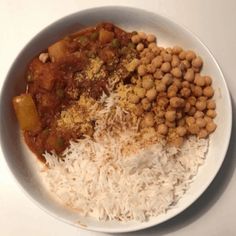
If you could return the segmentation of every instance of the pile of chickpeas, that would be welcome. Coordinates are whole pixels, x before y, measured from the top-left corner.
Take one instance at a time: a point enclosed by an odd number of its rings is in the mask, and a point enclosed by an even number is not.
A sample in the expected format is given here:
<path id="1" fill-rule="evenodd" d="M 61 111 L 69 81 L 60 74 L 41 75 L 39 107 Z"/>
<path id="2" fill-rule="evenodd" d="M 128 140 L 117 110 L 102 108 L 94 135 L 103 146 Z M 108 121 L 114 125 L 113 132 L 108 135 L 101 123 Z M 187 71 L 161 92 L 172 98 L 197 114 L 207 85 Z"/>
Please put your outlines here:
<path id="1" fill-rule="evenodd" d="M 209 76 L 204 76 L 200 74 L 203 63 L 202 58 L 193 51 L 189 50 L 185 50 L 178 46 L 171 48 L 167 48 L 159 47 L 156 43 L 156 37 L 151 34 L 147 35 L 145 32 L 134 33 L 131 39 L 140 57 L 134 62 L 136 74 L 132 79 L 132 91 L 128 95 L 129 102 L 136 105 L 135 114 L 141 118 L 141 128 L 152 127 L 161 135 L 165 137 L 169 142 L 179 146 L 183 143 L 184 139 L 187 135 L 195 135 L 201 138 L 205 138 L 216 129 L 216 125 L 213 120 L 216 116 L 216 106 L 215 102 L 212 98 L 214 94 L 214 90 L 212 87 L 212 78 Z"/>

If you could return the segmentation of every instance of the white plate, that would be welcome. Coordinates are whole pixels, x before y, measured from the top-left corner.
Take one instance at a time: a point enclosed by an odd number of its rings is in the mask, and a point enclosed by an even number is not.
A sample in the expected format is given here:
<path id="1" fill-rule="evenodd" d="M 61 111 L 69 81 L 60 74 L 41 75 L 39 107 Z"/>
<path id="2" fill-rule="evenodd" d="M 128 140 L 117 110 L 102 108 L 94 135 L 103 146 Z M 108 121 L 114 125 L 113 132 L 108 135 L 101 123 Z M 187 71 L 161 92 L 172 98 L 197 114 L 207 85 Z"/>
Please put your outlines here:
<path id="1" fill-rule="evenodd" d="M 163 17 L 156 14 L 137 9 L 124 7 L 100 7 L 79 12 L 59 20 L 42 31 L 29 42 L 16 59 L 6 79 L 1 96 L 1 135 L 2 149 L 9 167 L 18 182 L 32 199 L 42 208 L 59 219 L 79 227 L 88 226 L 84 227 L 91 230 L 107 232 L 126 232 L 142 229 L 159 224 L 177 215 L 193 203 L 206 189 L 215 177 L 221 166 L 227 150 L 231 134 L 232 114 L 230 96 L 222 73 L 217 63 L 212 55 L 209 51 L 198 38 L 186 29 Z M 84 218 L 73 212 L 61 206 L 51 198 L 41 182 L 38 171 L 36 159 L 21 140 L 15 116 L 12 107 L 11 100 L 13 96 L 18 94 L 24 90 L 25 83 L 23 77 L 28 62 L 37 54 L 42 50 L 48 47 L 51 43 L 70 32 L 77 30 L 85 26 L 90 26 L 103 21 L 110 21 L 126 30 L 144 31 L 156 34 L 159 45 L 168 46 L 179 45 L 186 49 L 192 49 L 198 53 L 204 59 L 204 64 L 203 73 L 211 75 L 214 78 L 213 85 L 215 89 L 215 99 L 217 103 L 217 114 L 216 122 L 219 126 L 210 139 L 210 145 L 205 164 L 200 168 L 199 172 L 190 188 L 184 196 L 173 209 L 169 210 L 167 213 L 151 219 L 147 222 L 142 223 L 138 222 L 121 223 L 113 222 L 99 222 L 93 219 Z"/>

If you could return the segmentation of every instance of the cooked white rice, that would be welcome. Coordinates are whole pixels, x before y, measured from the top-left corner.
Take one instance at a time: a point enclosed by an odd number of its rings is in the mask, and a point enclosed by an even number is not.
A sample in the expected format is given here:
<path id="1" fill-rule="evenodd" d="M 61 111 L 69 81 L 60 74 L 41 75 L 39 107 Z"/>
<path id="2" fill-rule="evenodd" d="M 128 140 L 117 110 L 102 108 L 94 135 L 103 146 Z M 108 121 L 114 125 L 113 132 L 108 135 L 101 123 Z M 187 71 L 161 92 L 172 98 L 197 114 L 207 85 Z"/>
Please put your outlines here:
<path id="1" fill-rule="evenodd" d="M 134 126 L 129 126 L 127 122 L 131 119 L 130 114 L 118 106 L 116 102 L 117 98 L 116 94 L 111 94 L 108 98 L 105 94 L 99 102 L 103 108 L 95 112 L 98 106 L 95 104 L 91 109 L 96 119 L 95 132 L 92 139 L 87 137 L 76 142 L 72 142 L 63 154 L 63 160 L 55 154 L 46 153 L 45 156 L 48 168 L 43 174 L 45 182 L 49 190 L 60 201 L 64 204 L 78 211 L 79 215 L 94 217 L 99 220 L 114 220 L 125 221 L 132 220 L 143 221 L 148 220 L 149 217 L 158 215 L 165 212 L 173 206 L 187 190 L 193 178 L 197 173 L 199 166 L 203 164 L 208 148 L 208 139 L 199 139 L 193 136 L 188 138 L 180 149 L 168 146 L 162 140 L 158 139 L 157 134 L 153 128 L 142 129 L 141 133 L 138 129 L 139 120 Z"/>
<path id="2" fill-rule="evenodd" d="M 110 220 L 114 219 L 124 221 L 133 220 L 144 221 L 151 217 L 165 212 L 173 206 L 187 190 L 193 178 L 197 173 L 199 166 L 203 163 L 208 147 L 208 140 L 204 139 L 200 140 L 194 137 L 187 139 L 181 149 L 173 148 L 167 148 L 160 143 L 154 144 L 146 148 L 137 149 L 136 154 L 129 155 L 125 155 L 124 147 L 135 147 L 139 148 L 142 143 L 135 140 L 135 131 L 128 131 L 120 134 L 119 138 L 104 136 L 102 140 L 92 140 L 88 137 L 77 142 L 71 142 L 70 147 L 64 152 L 65 160 L 63 161 L 59 160 L 55 154 L 45 154 L 49 168 L 44 174 L 45 179 L 49 189 L 62 203 L 77 210 L 80 215 L 91 216 L 99 220 Z"/>

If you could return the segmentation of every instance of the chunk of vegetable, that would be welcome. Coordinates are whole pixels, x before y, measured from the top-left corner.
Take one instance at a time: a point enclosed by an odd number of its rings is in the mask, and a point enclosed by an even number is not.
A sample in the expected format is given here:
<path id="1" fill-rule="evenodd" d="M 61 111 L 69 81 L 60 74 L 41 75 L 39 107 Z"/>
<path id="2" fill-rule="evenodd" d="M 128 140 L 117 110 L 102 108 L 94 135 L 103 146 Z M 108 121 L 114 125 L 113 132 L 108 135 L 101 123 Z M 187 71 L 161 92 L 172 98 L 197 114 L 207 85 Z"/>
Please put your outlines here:
<path id="1" fill-rule="evenodd" d="M 13 100 L 13 104 L 19 124 L 22 130 L 36 132 L 40 130 L 41 126 L 38 113 L 34 102 L 31 95 L 29 94 L 22 94 L 22 95 L 14 97 Z"/>
<path id="2" fill-rule="evenodd" d="M 104 44 L 107 43 L 111 42 L 112 41 L 114 37 L 114 33 L 110 31 L 104 30 L 106 29 L 101 29 L 99 32 L 99 41 Z"/>
<path id="3" fill-rule="evenodd" d="M 109 62 L 111 60 L 115 57 L 115 54 L 113 50 L 108 48 L 103 48 L 99 53 L 99 57 L 105 62 Z"/>
<path id="4" fill-rule="evenodd" d="M 56 77 L 55 76 L 52 69 L 51 64 L 43 63 L 37 58 L 33 60 L 29 67 L 30 74 L 32 82 L 38 81 L 37 82 L 37 83 L 41 89 L 42 88 L 45 89 L 49 91 L 53 88 Z"/>
<path id="5" fill-rule="evenodd" d="M 46 141 L 46 149 L 49 151 L 55 150 L 57 154 L 58 153 L 59 153 L 64 150 L 65 146 L 65 142 L 64 139 L 56 134 L 52 133 L 54 134 L 50 134 Z"/>
<path id="6" fill-rule="evenodd" d="M 48 109 L 53 109 L 58 105 L 58 101 L 57 97 L 53 94 L 49 93 L 44 93 L 46 94 L 42 94 L 41 97 L 39 107 L 46 108 L 43 110 Z"/>
<path id="7" fill-rule="evenodd" d="M 65 40 L 61 40 L 57 42 L 52 45 L 48 48 L 48 52 L 51 59 L 52 60 L 58 61 L 59 60 L 64 57 L 67 53 L 68 51 L 67 44 Z"/>
<path id="8" fill-rule="evenodd" d="M 90 39 L 94 41 L 97 40 L 97 39 L 99 35 L 100 34 L 96 31 L 92 33 L 91 32 Z"/>

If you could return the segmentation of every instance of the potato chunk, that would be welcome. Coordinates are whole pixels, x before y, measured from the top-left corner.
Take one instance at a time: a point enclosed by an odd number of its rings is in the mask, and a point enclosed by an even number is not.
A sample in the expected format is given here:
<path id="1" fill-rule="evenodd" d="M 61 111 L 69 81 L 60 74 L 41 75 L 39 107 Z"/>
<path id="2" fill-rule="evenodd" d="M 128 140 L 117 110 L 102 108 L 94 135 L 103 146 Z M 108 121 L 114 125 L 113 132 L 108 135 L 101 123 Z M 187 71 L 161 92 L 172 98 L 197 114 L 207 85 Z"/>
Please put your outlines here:
<path id="1" fill-rule="evenodd" d="M 31 63 L 29 67 L 29 74 L 31 79 L 32 80 L 28 82 L 37 82 L 37 83 L 39 87 L 49 91 L 51 91 L 54 85 L 55 80 L 56 78 L 54 75 L 54 73 L 51 64 L 45 63 L 45 64 L 41 62 L 38 58 L 35 58 Z"/>
<path id="2" fill-rule="evenodd" d="M 49 55 L 52 61 L 57 61 L 64 57 L 66 54 L 67 56 L 68 51 L 67 44 L 65 40 L 60 40 L 49 47 L 48 50 Z"/>
<path id="3" fill-rule="evenodd" d="M 104 30 L 106 29 L 101 29 L 99 32 L 99 41 L 103 44 L 111 42 L 114 37 L 114 33 L 110 31 Z"/>
<path id="4" fill-rule="evenodd" d="M 22 95 L 14 97 L 13 100 L 13 104 L 19 124 L 22 130 L 35 132 L 39 131 L 41 126 L 38 113 L 34 102 L 31 95 L 29 94 L 22 94 Z"/>

